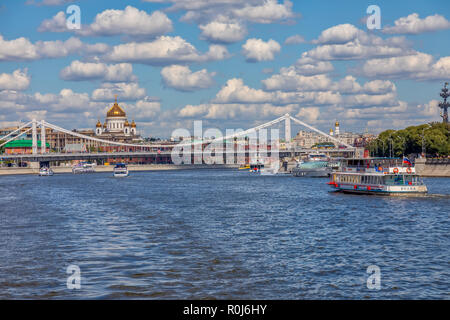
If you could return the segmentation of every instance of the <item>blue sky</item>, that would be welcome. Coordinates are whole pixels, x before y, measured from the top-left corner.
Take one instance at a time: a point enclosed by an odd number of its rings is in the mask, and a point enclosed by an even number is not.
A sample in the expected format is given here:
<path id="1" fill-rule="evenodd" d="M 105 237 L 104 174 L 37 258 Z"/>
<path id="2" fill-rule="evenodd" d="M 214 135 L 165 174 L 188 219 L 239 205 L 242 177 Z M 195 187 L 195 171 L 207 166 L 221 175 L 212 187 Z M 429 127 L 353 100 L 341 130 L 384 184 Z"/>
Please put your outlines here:
<path id="1" fill-rule="evenodd" d="M 226 1 L 187 0 L 181 1 L 76 1 L 54 0 L 16 1 L 6 0 L 0 6 L 0 126 L 6 126 L 35 117 L 69 128 L 93 127 L 98 119 L 102 120 L 116 93 L 130 120 L 135 119 L 142 134 L 167 137 L 176 128 L 192 126 L 192 121 L 203 119 L 207 126 L 224 128 L 247 128 L 275 118 L 287 112 L 326 131 L 338 119 L 344 130 L 377 132 L 389 128 L 401 128 L 430 121 L 439 121 L 438 94 L 443 82 L 448 81 L 450 73 L 449 1 L 278 1 L 274 0 Z M 65 28 L 66 8 L 74 3 L 81 9 L 81 30 L 74 32 Z M 377 4 L 381 10 L 381 30 L 368 30 L 365 21 L 367 6 Z M 297 41 L 285 41 L 294 35 Z"/>

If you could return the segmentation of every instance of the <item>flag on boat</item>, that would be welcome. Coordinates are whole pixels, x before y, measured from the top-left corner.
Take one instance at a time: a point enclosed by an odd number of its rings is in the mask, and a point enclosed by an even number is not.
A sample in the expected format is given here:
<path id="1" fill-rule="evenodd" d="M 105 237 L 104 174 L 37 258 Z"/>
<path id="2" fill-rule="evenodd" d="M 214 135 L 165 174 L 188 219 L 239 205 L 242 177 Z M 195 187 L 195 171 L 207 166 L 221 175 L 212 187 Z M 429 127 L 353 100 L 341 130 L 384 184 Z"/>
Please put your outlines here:
<path id="1" fill-rule="evenodd" d="M 404 165 L 405 163 L 409 165 L 410 167 L 412 165 L 411 161 L 406 157 L 404 157 L 403 161 Z"/>

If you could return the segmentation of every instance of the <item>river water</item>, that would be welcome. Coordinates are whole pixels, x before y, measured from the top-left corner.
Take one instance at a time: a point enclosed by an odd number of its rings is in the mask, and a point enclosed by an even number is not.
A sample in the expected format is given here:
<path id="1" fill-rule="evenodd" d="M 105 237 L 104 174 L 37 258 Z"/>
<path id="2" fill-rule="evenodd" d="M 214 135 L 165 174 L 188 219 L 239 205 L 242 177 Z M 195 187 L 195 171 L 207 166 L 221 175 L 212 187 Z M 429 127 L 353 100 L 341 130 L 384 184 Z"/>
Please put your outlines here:
<path id="1" fill-rule="evenodd" d="M 179 170 L 181 171 L 133 172 L 128 178 L 118 179 L 107 173 L 80 175 L 62 174 L 51 177 L 25 176 L 4 176 L 0 178 L 0 298 L 65 299 L 140 299 L 382 299 L 450 299 L 450 241 L 449 236 L 450 178 L 424 178 L 431 195 L 417 198 L 404 198 L 337 194 L 329 192 L 326 179 L 298 178 L 287 176 L 261 176 L 235 170 Z M 67 267 L 74 264 L 80 268 L 80 289 L 67 289 Z M 378 266 L 380 271 L 380 289 L 369 289 L 367 268 L 370 264 Z"/>

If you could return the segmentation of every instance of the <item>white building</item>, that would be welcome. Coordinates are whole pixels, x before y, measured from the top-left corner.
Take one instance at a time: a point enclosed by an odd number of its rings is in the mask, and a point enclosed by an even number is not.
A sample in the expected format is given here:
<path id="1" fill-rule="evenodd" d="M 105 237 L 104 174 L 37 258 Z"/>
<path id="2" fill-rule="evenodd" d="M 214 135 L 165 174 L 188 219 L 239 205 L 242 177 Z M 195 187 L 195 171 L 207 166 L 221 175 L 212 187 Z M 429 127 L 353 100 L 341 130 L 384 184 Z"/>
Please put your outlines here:
<path id="1" fill-rule="evenodd" d="M 114 105 L 108 110 L 106 116 L 105 121 L 103 125 L 100 121 L 97 122 L 95 131 L 95 135 L 102 139 L 118 141 L 140 141 L 142 140 L 137 133 L 137 129 L 136 124 L 133 120 L 130 124 L 127 118 L 125 111 L 118 105 L 116 95 Z"/>

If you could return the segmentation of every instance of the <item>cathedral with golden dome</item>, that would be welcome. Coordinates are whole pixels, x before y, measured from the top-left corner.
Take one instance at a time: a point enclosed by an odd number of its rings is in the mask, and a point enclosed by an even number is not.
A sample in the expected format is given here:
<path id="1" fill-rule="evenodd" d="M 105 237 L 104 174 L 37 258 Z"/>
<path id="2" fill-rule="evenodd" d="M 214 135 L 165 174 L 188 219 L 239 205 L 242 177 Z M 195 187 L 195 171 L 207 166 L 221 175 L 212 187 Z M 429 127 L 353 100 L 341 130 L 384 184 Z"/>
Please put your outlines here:
<path id="1" fill-rule="evenodd" d="M 105 120 L 103 124 L 98 120 L 96 125 L 95 134 L 98 138 L 107 140 L 111 140 L 121 142 L 133 143 L 138 142 L 143 140 L 137 133 L 137 129 L 136 124 L 133 120 L 130 124 L 127 118 L 125 111 L 120 107 L 117 101 L 117 96 L 116 94 L 114 104 L 107 112 Z"/>

